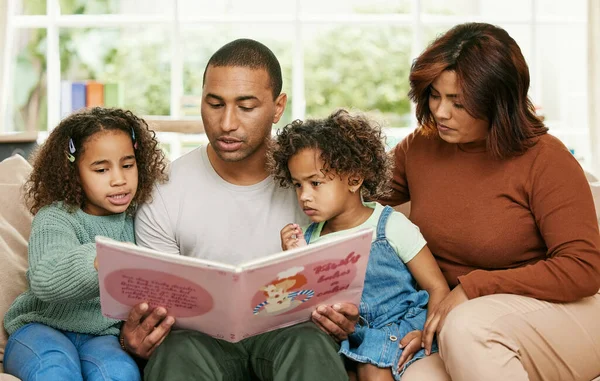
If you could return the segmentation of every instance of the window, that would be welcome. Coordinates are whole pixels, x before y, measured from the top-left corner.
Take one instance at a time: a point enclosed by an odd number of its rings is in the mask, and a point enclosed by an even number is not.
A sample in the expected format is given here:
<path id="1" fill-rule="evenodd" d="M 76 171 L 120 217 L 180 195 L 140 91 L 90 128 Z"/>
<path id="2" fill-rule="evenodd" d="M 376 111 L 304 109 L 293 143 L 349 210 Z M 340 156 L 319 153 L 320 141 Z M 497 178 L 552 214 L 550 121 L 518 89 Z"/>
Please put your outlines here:
<path id="1" fill-rule="evenodd" d="M 532 79 L 530 94 L 553 133 L 565 142 L 585 166 L 591 155 L 588 141 L 587 100 L 587 0 L 533 0 L 375 0 L 371 1 L 355 0 L 225 0 L 216 2 L 205 0 L 8 0 L 8 10 L 2 98 L 0 113 L 5 131 L 51 130 L 60 120 L 61 81 L 95 81 L 117 83 L 124 89 L 123 106 L 149 119 L 200 119 L 181 109 L 183 100 L 200 95 L 204 68 L 210 55 L 225 43 L 239 37 L 255 38 L 269 46 L 281 60 L 285 88 L 290 102 L 279 126 L 298 118 L 323 117 L 339 106 L 366 111 L 389 128 L 389 145 L 393 144 L 415 128 L 414 110 L 407 96 L 410 63 L 431 40 L 457 23 L 482 20 L 504 27 L 519 44 L 529 64 Z M 172 158 L 188 150 L 203 136 L 182 136 L 165 134 L 164 143 Z"/>

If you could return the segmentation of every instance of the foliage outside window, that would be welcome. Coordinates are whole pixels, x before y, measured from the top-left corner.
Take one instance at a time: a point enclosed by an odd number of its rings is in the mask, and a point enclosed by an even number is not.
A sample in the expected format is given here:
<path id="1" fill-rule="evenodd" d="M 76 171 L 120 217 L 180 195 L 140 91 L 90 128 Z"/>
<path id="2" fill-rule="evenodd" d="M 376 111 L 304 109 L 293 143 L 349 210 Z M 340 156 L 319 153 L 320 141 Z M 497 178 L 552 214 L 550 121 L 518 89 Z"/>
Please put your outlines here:
<path id="1" fill-rule="evenodd" d="M 545 117 L 551 131 L 580 157 L 590 156 L 586 95 L 586 30 L 587 0 L 502 0 L 375 0 L 371 1 L 357 0 L 223 0 L 217 2 L 206 0 L 6 0 L 11 4 L 17 4 L 16 14 L 7 16 L 18 24 L 12 31 L 14 48 L 9 52 L 12 88 L 8 95 L 10 120 L 1 121 L 4 130 L 44 130 L 55 125 L 57 99 L 48 99 L 48 87 L 57 81 L 56 64 L 47 62 L 47 52 L 58 50 L 60 58 L 60 79 L 74 81 L 91 80 L 120 83 L 125 90 L 124 106 L 143 116 L 176 118 L 181 116 L 176 104 L 179 97 L 201 95 L 203 70 L 210 55 L 226 42 L 242 37 L 254 38 L 268 45 L 280 59 L 289 104 L 279 126 L 297 118 L 325 116 L 338 107 L 366 111 L 387 127 L 408 127 L 391 131 L 392 144 L 416 126 L 408 97 L 408 75 L 412 59 L 435 37 L 459 22 L 479 20 L 503 26 L 518 42 L 529 64 L 532 81 L 530 95 Z M 53 7 L 59 7 L 55 22 L 41 21 Z M 49 30 L 58 26 L 58 46 L 49 43 Z M 96 17 L 102 21 L 91 27 L 81 23 L 82 17 Z"/>
<path id="2" fill-rule="evenodd" d="M 350 26 L 342 24 L 324 28 L 318 25 L 319 33 L 311 32 L 312 26 L 305 26 L 304 57 L 306 117 L 322 117 L 339 107 L 369 111 L 391 126 L 406 126 L 410 124 L 410 106 L 407 96 L 411 32 L 409 28 L 389 26 Z M 125 107 L 141 115 L 170 115 L 170 48 L 169 31 L 161 25 L 138 25 L 118 28 L 60 28 L 59 37 L 62 79 L 119 82 L 125 87 Z M 200 95 L 202 85 L 202 74 L 207 60 L 216 49 L 232 39 L 250 35 L 269 46 L 281 60 L 284 78 L 284 89 L 289 95 L 288 107 L 279 125 L 292 121 L 292 60 L 294 39 L 292 27 L 285 31 L 283 38 L 273 37 L 273 30 L 283 31 L 287 27 L 246 24 L 242 26 L 230 25 L 219 25 L 203 28 L 190 28 L 182 30 L 184 95 Z M 27 41 L 21 46 L 16 60 L 13 111 L 14 130 L 45 130 L 47 124 L 46 75 L 46 29 L 19 30 L 19 35 Z M 119 1 L 105 0 L 59 0 L 62 15 L 119 14 Z M 386 6 L 385 2 L 378 1 L 369 9 L 369 4 L 357 2 L 353 11 L 364 14 L 407 10 Z M 46 13 L 46 0 L 24 0 L 22 13 L 28 15 Z"/>

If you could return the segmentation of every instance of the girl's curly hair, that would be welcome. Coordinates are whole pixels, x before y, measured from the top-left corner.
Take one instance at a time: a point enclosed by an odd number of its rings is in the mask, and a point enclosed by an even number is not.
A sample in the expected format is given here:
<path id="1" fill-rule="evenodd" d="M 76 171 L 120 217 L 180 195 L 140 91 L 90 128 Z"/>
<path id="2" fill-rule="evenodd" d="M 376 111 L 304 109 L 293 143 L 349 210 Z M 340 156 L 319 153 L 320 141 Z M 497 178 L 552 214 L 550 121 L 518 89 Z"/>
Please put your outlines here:
<path id="1" fill-rule="evenodd" d="M 270 145 L 270 151 L 268 163 L 269 168 L 275 179 L 282 187 L 289 187 L 292 183 L 291 175 L 288 166 L 288 162 L 292 156 L 304 149 L 319 149 L 321 153 L 320 157 L 324 164 L 324 171 L 333 173 L 337 175 L 348 175 L 351 179 L 356 176 L 362 178 L 361 195 L 367 199 L 373 199 L 381 197 L 389 192 L 388 184 L 392 173 L 391 161 L 385 149 L 385 137 L 379 125 L 359 114 L 353 116 L 343 109 L 339 109 L 324 119 L 310 119 L 303 122 L 299 120 L 294 121 L 278 131 L 276 138 Z"/>
<path id="2" fill-rule="evenodd" d="M 65 118 L 50 134 L 44 144 L 39 147 L 32 156 L 33 169 L 25 185 L 25 200 L 31 212 L 35 214 L 43 207 L 57 201 L 61 201 L 68 207 L 74 209 L 83 207 L 85 196 L 80 181 L 77 166 L 77 162 L 84 149 L 84 144 L 95 134 L 102 131 L 122 131 L 132 137 L 132 144 L 136 142 L 138 147 L 134 150 L 138 169 L 138 185 L 137 192 L 127 211 L 131 215 L 139 205 L 150 200 L 153 186 L 156 181 L 163 182 L 167 180 L 166 164 L 163 152 L 158 146 L 154 131 L 150 130 L 146 122 L 129 111 L 115 108 L 94 107 L 77 112 Z M 67 156 L 70 138 L 75 146 L 75 162 L 70 162 Z"/>

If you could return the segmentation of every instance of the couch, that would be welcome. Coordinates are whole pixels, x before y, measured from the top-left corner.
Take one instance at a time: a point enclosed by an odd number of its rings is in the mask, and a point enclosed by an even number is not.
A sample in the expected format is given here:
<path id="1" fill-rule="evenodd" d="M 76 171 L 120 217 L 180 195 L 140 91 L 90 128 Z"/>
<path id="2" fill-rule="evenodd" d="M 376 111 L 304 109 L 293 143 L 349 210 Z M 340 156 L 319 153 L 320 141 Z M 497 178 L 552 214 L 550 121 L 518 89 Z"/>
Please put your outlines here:
<path id="1" fill-rule="evenodd" d="M 3 322 L 3 317 L 15 297 L 22 293 L 26 288 L 25 272 L 27 267 L 27 246 L 32 216 L 25 208 L 22 201 L 22 186 L 32 168 L 25 159 L 17 155 L 6 159 L 0 162 L 0 260 L 2 271 L 0 278 L 0 317 Z M 0 381 L 19 381 L 14 377 L 3 373 L 2 362 L 7 336 L 2 326 L 0 330 Z M 588 173 L 588 177 L 596 204 L 596 213 L 600 220 L 600 181 Z M 408 214 L 410 205 L 406 204 L 397 209 Z M 593 381 L 600 381 L 599 377 Z"/>
<path id="2" fill-rule="evenodd" d="M 23 204 L 21 194 L 22 186 L 31 169 L 27 161 L 20 156 L 13 156 L 0 162 L 0 263 L 2 263 L 2 273 L 0 277 L 0 317 L 3 317 L 13 300 L 26 289 L 25 271 L 27 267 L 27 245 L 32 217 Z M 3 373 L 2 362 L 7 336 L 2 326 L 0 330 L 0 381 L 19 381 L 14 377 Z"/>

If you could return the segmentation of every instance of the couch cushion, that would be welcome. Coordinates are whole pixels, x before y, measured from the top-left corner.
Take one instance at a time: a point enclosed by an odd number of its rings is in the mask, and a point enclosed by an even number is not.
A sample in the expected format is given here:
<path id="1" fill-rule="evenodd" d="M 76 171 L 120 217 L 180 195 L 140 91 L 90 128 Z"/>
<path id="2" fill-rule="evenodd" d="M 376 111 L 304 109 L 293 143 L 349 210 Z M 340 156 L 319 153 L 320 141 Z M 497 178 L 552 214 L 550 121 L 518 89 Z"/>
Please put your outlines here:
<path id="1" fill-rule="evenodd" d="M 31 170 L 29 163 L 20 156 L 13 156 L 0 162 L 0 262 L 2 266 L 2 273 L 0 277 L 0 315 L 2 323 L 0 329 L 0 374 L 2 370 L 2 362 L 7 336 L 3 326 L 3 319 L 4 315 L 14 299 L 25 290 L 27 286 L 25 276 L 25 272 L 27 268 L 27 246 L 32 219 L 32 215 L 25 208 L 22 197 L 22 187 Z"/>

